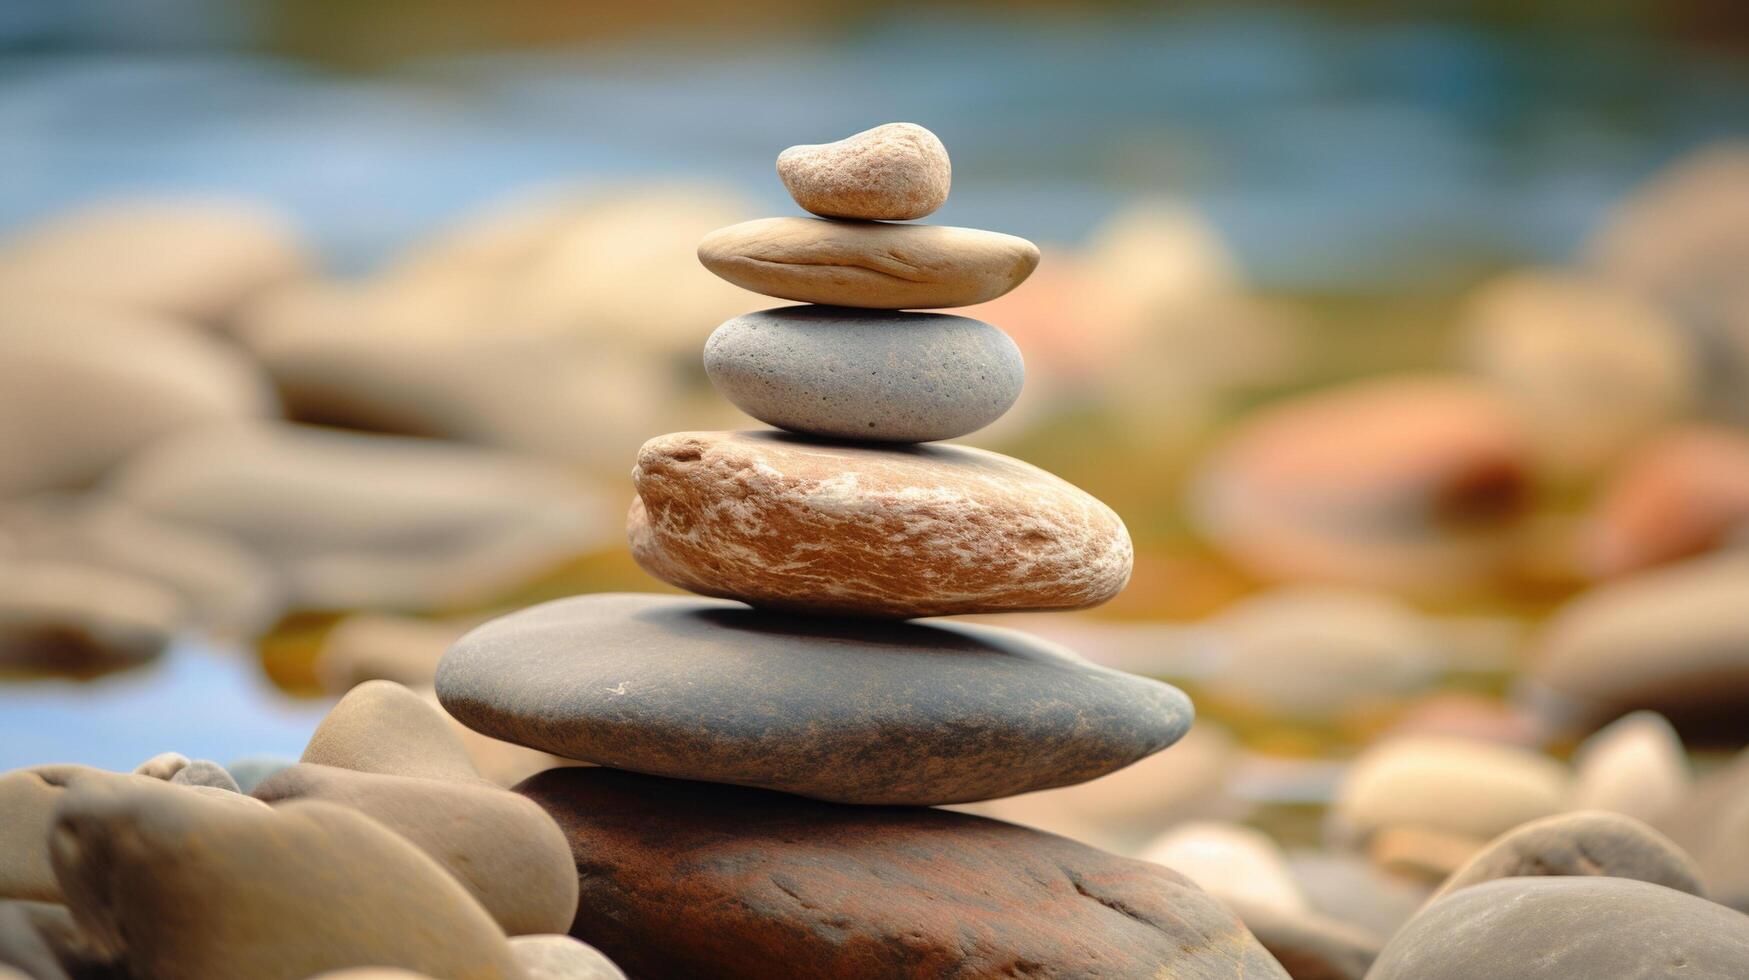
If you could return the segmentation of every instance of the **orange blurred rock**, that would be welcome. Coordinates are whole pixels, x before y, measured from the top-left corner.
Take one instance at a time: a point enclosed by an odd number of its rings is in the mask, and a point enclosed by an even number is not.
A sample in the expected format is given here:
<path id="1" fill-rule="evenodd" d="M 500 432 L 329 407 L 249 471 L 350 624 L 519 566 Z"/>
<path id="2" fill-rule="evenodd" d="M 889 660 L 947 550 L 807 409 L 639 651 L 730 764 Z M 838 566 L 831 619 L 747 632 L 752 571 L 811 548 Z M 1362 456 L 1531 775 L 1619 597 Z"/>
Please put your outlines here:
<path id="1" fill-rule="evenodd" d="M 1692 426 L 1668 432 L 1637 451 L 1607 485 L 1591 514 L 1582 552 L 1587 571 L 1598 577 L 1609 577 L 1708 551 L 1737 531 L 1749 530 L 1749 436 L 1721 427 Z"/>
<path id="2" fill-rule="evenodd" d="M 1503 565 L 1512 529 L 1526 508 L 1530 463 L 1529 443 L 1509 405 L 1485 386 L 1456 377 L 1411 375 L 1358 382 L 1270 406 L 1242 421 L 1206 465 L 1196 485 L 1192 505 L 1199 524 L 1227 554 L 1255 575 L 1272 580 L 1321 580 L 1415 591 L 1449 591 L 1471 586 Z"/>

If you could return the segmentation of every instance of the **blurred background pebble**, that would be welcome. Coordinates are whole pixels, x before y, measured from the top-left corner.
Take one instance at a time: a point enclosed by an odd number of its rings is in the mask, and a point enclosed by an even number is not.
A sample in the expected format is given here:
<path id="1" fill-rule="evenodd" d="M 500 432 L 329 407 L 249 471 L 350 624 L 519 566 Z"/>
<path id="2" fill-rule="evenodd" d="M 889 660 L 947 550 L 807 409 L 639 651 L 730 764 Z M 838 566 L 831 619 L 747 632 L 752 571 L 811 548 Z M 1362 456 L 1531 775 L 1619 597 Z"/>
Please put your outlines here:
<path id="1" fill-rule="evenodd" d="M 1363 964 L 1439 882 L 1516 824 L 1578 809 L 1618 811 L 1658 827 L 1692 853 L 1713 896 L 1749 909 L 1749 617 L 1749 35 L 1747 8 L 1721 0 L 1476 5 L 1464 16 L 1385 4 L 799 4 L 294 3 L 283 0 L 17 0 L 0 10 L 0 770 L 54 759 L 126 770 L 166 749 L 249 785 L 292 761 L 332 699 L 368 679 L 426 690 L 446 645 L 498 611 L 577 591 L 662 589 L 632 565 L 620 533 L 635 448 L 662 431 L 750 425 L 711 390 L 696 351 L 716 324 L 762 304 L 700 268 L 693 251 L 706 231 L 791 206 L 769 163 L 777 150 L 900 118 L 930 126 L 951 148 L 957 189 L 939 222 L 1006 229 L 1040 243 L 1044 263 L 1024 288 L 966 311 L 1009 332 L 1028 364 L 1017 409 L 966 441 L 1034 460 L 1114 505 L 1139 549 L 1131 587 L 1098 615 L 1003 618 L 1109 665 L 1181 683 L 1198 701 L 1199 723 L 1174 749 L 1091 783 L 965 807 L 1176 867 L 1235 905 L 1264 942 Z M 456 727 L 476 767 L 505 785 L 560 761 Z"/>

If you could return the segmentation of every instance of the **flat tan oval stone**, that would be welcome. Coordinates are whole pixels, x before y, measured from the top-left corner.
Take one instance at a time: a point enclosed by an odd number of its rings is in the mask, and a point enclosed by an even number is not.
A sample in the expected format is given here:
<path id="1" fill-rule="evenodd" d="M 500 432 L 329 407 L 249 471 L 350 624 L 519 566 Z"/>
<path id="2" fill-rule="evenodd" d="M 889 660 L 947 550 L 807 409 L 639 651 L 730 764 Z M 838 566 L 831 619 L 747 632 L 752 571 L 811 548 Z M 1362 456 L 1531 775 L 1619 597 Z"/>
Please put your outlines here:
<path id="1" fill-rule="evenodd" d="M 918 219 L 936 211 L 946 200 L 951 184 L 951 164 L 945 147 L 933 133 L 920 125 L 900 122 L 881 125 L 832 143 L 791 146 L 777 157 L 777 173 L 798 205 L 822 217 L 885 220 Z"/>
<path id="2" fill-rule="evenodd" d="M 362 965 L 394 966 L 437 977 L 478 980 L 520 980 L 522 975 L 503 932 L 458 881 L 414 845 L 356 810 L 323 801 L 292 801 L 273 808 L 234 793 L 207 796 L 143 777 L 76 782 L 58 802 L 49 839 L 50 858 L 74 919 L 98 949 L 115 951 L 133 975 L 171 980 L 229 977 L 296 980 L 331 970 Z"/>
<path id="3" fill-rule="evenodd" d="M 991 300 L 1012 290 L 1029 276 L 1039 262 L 1038 248 L 1026 239 L 994 232 L 946 226 L 843 222 L 801 217 L 778 217 L 752 220 L 713 231 L 699 243 L 698 258 L 707 269 L 731 283 L 768 296 L 821 304 L 882 309 L 922 309 L 966 306 Z"/>
<path id="4" fill-rule="evenodd" d="M 899 618 L 989 612 L 1081 608 L 1112 599 L 1128 581 L 1134 554 L 1122 519 L 1098 500 L 1049 473 L 1010 457 L 952 444 L 891 448 L 825 443 L 773 432 L 686 432 L 660 436 L 645 443 L 632 476 L 638 495 L 629 514 L 628 534 L 634 557 L 648 573 L 691 591 L 786 611 Z"/>

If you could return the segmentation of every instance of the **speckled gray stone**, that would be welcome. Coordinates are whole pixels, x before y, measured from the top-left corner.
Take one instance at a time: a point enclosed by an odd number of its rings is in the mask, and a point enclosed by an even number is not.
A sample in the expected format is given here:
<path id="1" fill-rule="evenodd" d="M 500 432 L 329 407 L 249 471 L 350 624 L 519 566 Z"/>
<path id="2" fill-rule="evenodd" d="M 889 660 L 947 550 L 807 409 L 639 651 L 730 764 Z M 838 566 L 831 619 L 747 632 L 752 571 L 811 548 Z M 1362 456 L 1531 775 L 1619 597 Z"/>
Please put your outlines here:
<path id="1" fill-rule="evenodd" d="M 1575 811 L 1524 823 L 1494 840 L 1450 876 L 1432 900 L 1486 881 L 1510 877 L 1597 875 L 1641 880 L 1697 895 L 1703 894 L 1701 871 L 1693 859 L 1666 836 L 1630 816 L 1600 811 Z"/>
<path id="2" fill-rule="evenodd" d="M 1749 960 L 1749 918 L 1727 907 L 1672 889 L 1631 879 L 1589 876 L 1504 878 L 1456 891 L 1428 906 L 1391 938 L 1367 975 L 1370 980 L 1476 980 L 1480 978 L 1512 978 L 1516 980 L 1575 980 L 1579 978 L 1617 978 L 1687 980 L 1741 980 Z"/>
<path id="3" fill-rule="evenodd" d="M 1025 376 L 1021 354 L 1012 340 L 999 329 L 977 320 L 951 315 L 858 310 L 821 306 L 795 306 L 750 313 L 726 321 L 709 337 L 704 354 L 705 370 L 719 391 L 747 414 L 781 429 L 827 437 L 900 442 L 919 442 L 954 438 L 978 430 L 1001 416 L 1018 397 Z"/>
<path id="4" fill-rule="evenodd" d="M 650 774 L 753 786 L 846 803 L 936 804 L 970 801 L 1083 782 L 1139 760 L 1179 740 L 1193 719 L 1189 698 L 1170 685 L 1098 667 L 1050 644 L 1011 630 L 947 622 L 893 623 L 779 615 L 725 601 L 636 594 L 593 594 L 546 603 L 491 621 L 460 639 L 437 668 L 436 689 L 443 706 L 464 725 L 491 736 L 571 758 Z"/>
<path id="5" fill-rule="evenodd" d="M 205 786 L 240 793 L 240 786 L 228 770 L 216 763 L 209 760 L 193 760 L 174 774 L 169 781 L 176 784 L 185 785 Z"/>

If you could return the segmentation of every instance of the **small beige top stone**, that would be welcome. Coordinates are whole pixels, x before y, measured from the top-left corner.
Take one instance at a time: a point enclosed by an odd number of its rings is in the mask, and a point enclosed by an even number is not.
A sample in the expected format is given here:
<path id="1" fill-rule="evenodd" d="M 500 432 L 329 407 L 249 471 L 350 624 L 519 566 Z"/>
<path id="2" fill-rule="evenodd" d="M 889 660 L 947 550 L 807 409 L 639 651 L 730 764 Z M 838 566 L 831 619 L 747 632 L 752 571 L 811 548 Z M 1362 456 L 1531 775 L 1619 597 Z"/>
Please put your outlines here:
<path id="1" fill-rule="evenodd" d="M 819 304 L 880 309 L 928 309 L 966 306 L 991 300 L 1012 290 L 1030 275 L 1039 262 L 1038 247 L 1025 239 L 995 232 L 946 226 L 833 221 L 801 217 L 776 217 L 749 221 L 716 230 L 699 242 L 698 258 L 707 269 L 731 283 L 767 296 Z"/>
<path id="2" fill-rule="evenodd" d="M 796 145 L 784 150 L 777 159 L 777 171 L 786 188 L 801 207 L 823 217 L 883 220 L 918 219 L 936 211 L 947 199 L 951 182 L 951 164 L 945 147 L 931 131 L 915 124 L 900 122 L 877 126 L 833 143 Z"/>

